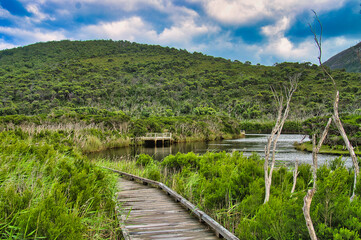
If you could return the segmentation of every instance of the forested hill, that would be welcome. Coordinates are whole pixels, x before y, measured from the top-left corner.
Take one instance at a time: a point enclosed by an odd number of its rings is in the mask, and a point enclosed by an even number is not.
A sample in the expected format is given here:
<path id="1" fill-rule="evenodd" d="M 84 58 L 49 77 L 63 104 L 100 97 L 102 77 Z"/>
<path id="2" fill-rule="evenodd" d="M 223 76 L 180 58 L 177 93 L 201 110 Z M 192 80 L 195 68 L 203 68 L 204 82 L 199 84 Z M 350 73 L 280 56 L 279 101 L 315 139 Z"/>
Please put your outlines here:
<path id="1" fill-rule="evenodd" d="M 327 60 L 324 64 L 328 66 L 332 69 L 344 69 L 348 72 L 356 72 L 361 73 L 361 42 L 354 46 L 347 49 L 339 53 Z"/>
<path id="2" fill-rule="evenodd" d="M 269 118 L 274 115 L 274 103 L 270 86 L 279 87 L 288 82 L 289 77 L 296 73 L 302 73 L 298 89 L 292 101 L 291 117 L 306 117 L 322 113 L 331 107 L 330 100 L 332 85 L 317 66 L 307 63 L 283 63 L 270 67 L 223 59 L 166 47 L 140 44 L 123 41 L 100 40 L 94 41 L 67 41 L 39 43 L 24 47 L 0 51 L 0 115 L 22 114 L 31 115 L 50 112 L 54 109 L 67 107 L 74 108 L 85 106 L 113 111 L 122 111 L 131 116 L 165 116 L 223 114 L 240 119 Z M 332 72 L 341 92 L 341 111 L 352 112 L 361 107 L 361 75 L 356 73 L 347 73 L 343 71 Z"/>

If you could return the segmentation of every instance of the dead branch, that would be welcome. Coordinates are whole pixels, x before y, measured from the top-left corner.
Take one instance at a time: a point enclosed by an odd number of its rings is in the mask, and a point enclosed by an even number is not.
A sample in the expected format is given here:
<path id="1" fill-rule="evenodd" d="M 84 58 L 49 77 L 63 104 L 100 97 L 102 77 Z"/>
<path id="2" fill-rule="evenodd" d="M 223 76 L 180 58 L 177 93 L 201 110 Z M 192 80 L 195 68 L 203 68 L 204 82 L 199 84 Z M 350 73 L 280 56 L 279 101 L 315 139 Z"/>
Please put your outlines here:
<path id="1" fill-rule="evenodd" d="M 310 29 L 314 36 L 314 40 L 316 44 L 319 51 L 318 61 L 319 61 L 320 66 L 323 71 L 330 79 L 332 81 L 335 88 L 336 90 L 336 83 L 334 79 L 326 69 L 323 64 L 321 59 L 322 55 L 322 41 L 323 27 L 321 22 L 317 14 L 314 10 L 312 10 L 315 16 L 315 19 L 320 27 L 320 33 L 318 37 L 316 31 L 309 23 L 309 25 Z"/>
<path id="2" fill-rule="evenodd" d="M 298 161 L 296 158 L 295 167 L 295 168 L 293 172 L 293 185 L 291 191 L 291 193 L 294 193 L 296 185 L 297 179 L 299 173 L 298 168 Z"/>
<path id="3" fill-rule="evenodd" d="M 271 184 L 272 182 L 272 174 L 274 169 L 275 161 L 275 157 L 277 142 L 282 131 L 283 126 L 288 116 L 290 107 L 290 103 L 293 93 L 297 90 L 298 80 L 301 74 L 296 74 L 289 78 L 290 82 L 290 88 L 284 87 L 285 92 L 284 94 L 280 93 L 279 95 L 274 88 L 271 88 L 276 102 L 278 106 L 278 110 L 277 119 L 275 125 L 272 130 L 265 147 L 265 161 L 264 165 L 265 183 L 265 196 L 264 203 L 269 202 Z M 270 170 L 268 170 L 269 166 L 269 161 L 271 150 L 272 148 L 272 158 Z M 283 105 L 284 97 L 286 97 L 286 101 L 285 110 Z"/>
<path id="4" fill-rule="evenodd" d="M 309 233 L 311 239 L 317 239 L 317 238 L 310 215 L 310 206 L 312 202 L 313 195 L 314 195 L 317 189 L 317 169 L 318 165 L 317 161 L 317 154 L 318 154 L 320 150 L 324 140 L 326 137 L 333 118 L 329 118 L 329 119 L 317 145 L 316 144 L 316 137 L 315 133 L 312 137 L 313 151 L 312 149 L 313 169 L 313 188 L 309 190 L 304 198 L 304 202 L 303 211 Z"/>
<path id="5" fill-rule="evenodd" d="M 332 120 L 330 117 L 323 132 L 317 145 L 316 144 L 316 137 L 314 134 L 312 137 L 313 149 L 312 153 L 313 165 L 313 188 L 317 189 L 316 188 L 317 174 L 318 162 L 317 155 L 319 152 L 322 146 L 323 142 L 326 137 L 330 127 Z"/>
<path id="6" fill-rule="evenodd" d="M 312 240 L 317 240 L 317 238 L 312 221 L 310 214 L 310 208 L 312 201 L 312 199 L 316 191 L 315 187 L 311 189 L 309 189 L 305 197 L 304 198 L 304 202 L 303 211 L 307 227 L 309 232 L 310 238 Z"/>
<path id="7" fill-rule="evenodd" d="M 334 105 L 334 110 L 333 119 L 338 129 L 340 134 L 342 137 L 347 148 L 349 152 L 353 163 L 354 169 L 354 182 L 353 193 L 350 199 L 351 199 L 351 202 L 355 196 L 355 191 L 357 182 L 357 178 L 359 174 L 359 167 L 356 155 L 352 146 L 343 127 L 342 123 L 339 117 L 338 111 L 339 95 L 339 91 L 336 91 L 336 95 Z"/>
<path id="8" fill-rule="evenodd" d="M 339 91 L 337 90 L 336 83 L 334 79 L 324 66 L 321 60 L 322 50 L 321 46 L 322 32 L 322 25 L 315 11 L 313 11 L 315 16 L 315 18 L 320 27 L 320 32 L 321 30 L 319 37 L 317 37 L 316 31 L 311 27 L 313 26 L 309 25 L 314 36 L 315 41 L 317 46 L 319 50 L 319 55 L 318 59 L 319 59 L 320 66 L 323 71 L 333 83 L 335 88 L 334 107 L 333 119 L 337 127 L 339 132 L 342 137 L 347 148 L 350 154 L 351 158 L 353 162 L 354 172 L 354 182 L 353 193 L 350 199 L 352 200 L 355 196 L 355 190 L 357 181 L 357 177 L 359 173 L 359 167 L 356 155 L 355 154 L 353 147 L 350 142 L 344 129 L 341 121 L 339 117 L 338 109 L 339 99 Z"/>

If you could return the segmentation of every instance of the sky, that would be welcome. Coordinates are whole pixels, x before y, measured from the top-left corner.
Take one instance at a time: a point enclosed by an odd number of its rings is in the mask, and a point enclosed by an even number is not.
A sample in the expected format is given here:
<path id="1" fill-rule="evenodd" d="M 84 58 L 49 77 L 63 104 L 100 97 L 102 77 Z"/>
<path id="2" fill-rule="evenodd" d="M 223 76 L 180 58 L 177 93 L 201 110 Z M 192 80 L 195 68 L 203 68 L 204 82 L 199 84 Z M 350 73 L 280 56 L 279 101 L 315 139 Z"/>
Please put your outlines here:
<path id="1" fill-rule="evenodd" d="M 323 26 L 322 44 L 322 57 L 323 61 L 343 50 L 355 45 L 361 41 L 361 0 L 177 0 L 0 0 L 0 49 L 8 49 L 38 42 L 55 41 L 66 39 L 75 40 L 109 39 L 116 40 L 126 40 L 134 42 L 173 47 L 191 52 L 201 52 L 208 55 L 244 62 L 249 61 L 253 64 L 271 65 L 283 62 L 308 62 L 317 63 L 318 51 L 310 29 L 310 25 L 319 33 L 319 29 L 314 20 L 314 11 L 316 12 Z"/>

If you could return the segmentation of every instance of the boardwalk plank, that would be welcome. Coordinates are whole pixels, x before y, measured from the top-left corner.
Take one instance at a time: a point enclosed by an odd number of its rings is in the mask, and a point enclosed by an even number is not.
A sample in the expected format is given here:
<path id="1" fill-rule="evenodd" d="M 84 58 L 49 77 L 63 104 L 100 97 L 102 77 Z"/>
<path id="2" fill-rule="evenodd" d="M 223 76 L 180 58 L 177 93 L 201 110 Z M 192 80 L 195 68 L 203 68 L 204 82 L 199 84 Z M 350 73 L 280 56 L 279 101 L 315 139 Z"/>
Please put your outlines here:
<path id="1" fill-rule="evenodd" d="M 171 198 L 165 193 L 159 189 L 147 186 L 131 181 L 120 178 L 118 183 L 119 187 L 122 191 L 118 193 L 118 200 L 122 207 L 122 212 L 123 216 L 127 216 L 125 223 L 125 227 L 131 238 L 132 239 L 141 239 L 145 240 L 149 239 L 172 239 L 176 240 L 189 239 L 209 239 L 211 240 L 218 239 L 212 230 L 211 230 L 205 225 L 201 223 L 195 218 L 179 204 Z"/>

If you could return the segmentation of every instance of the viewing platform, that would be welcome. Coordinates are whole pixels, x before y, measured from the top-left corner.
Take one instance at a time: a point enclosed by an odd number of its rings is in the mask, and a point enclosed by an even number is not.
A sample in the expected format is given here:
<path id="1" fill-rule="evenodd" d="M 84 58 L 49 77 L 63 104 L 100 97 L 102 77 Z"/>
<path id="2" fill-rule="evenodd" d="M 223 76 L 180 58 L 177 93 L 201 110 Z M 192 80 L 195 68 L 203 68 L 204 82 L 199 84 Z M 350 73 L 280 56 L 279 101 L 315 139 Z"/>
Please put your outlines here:
<path id="1" fill-rule="evenodd" d="M 171 145 L 173 142 L 172 137 L 172 133 L 147 133 L 146 136 L 140 138 L 143 142 L 144 140 L 145 145 L 155 146 L 162 145 L 160 146 Z"/>

